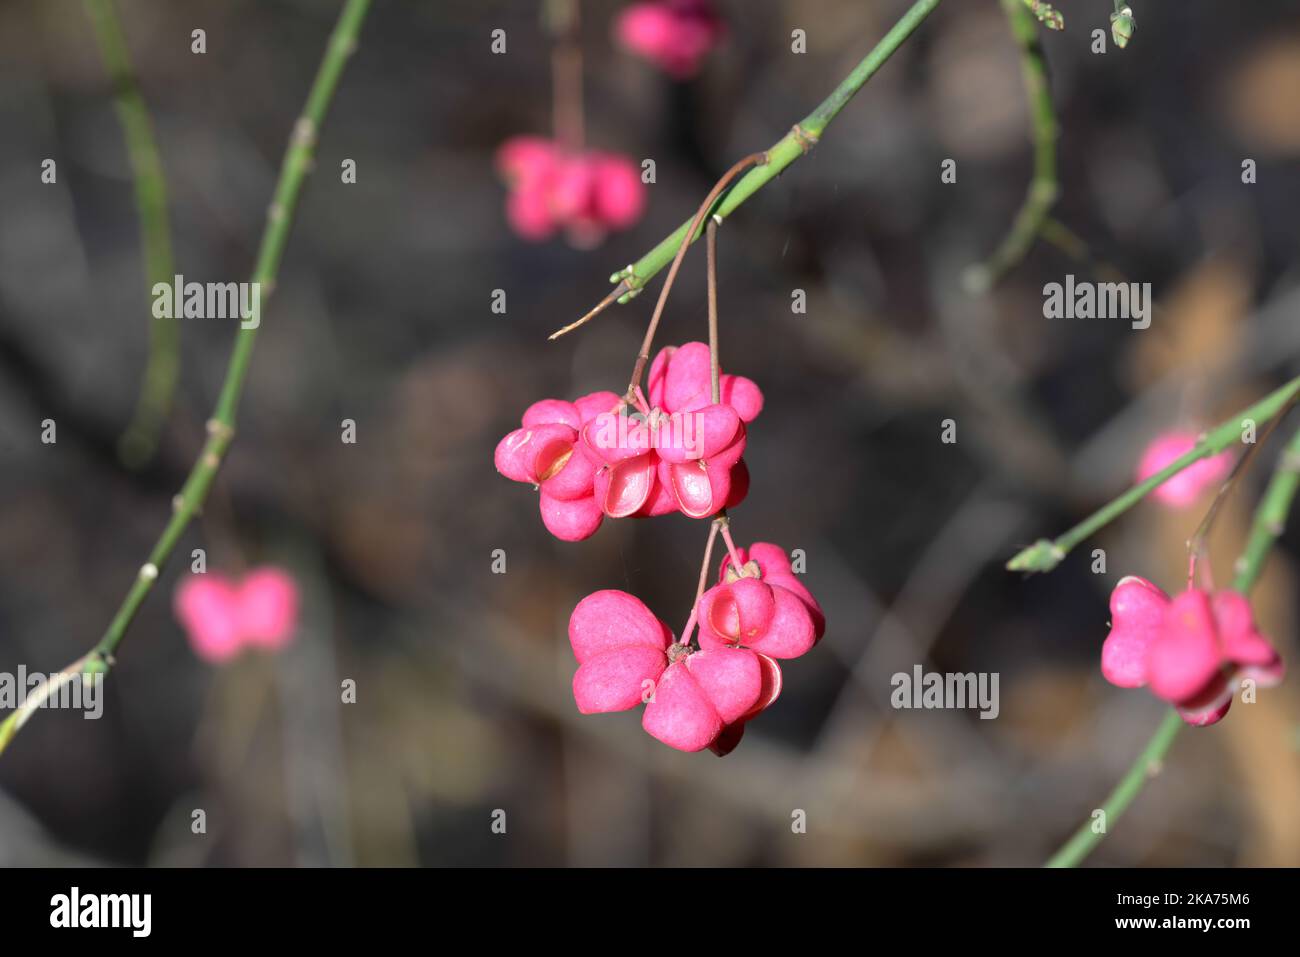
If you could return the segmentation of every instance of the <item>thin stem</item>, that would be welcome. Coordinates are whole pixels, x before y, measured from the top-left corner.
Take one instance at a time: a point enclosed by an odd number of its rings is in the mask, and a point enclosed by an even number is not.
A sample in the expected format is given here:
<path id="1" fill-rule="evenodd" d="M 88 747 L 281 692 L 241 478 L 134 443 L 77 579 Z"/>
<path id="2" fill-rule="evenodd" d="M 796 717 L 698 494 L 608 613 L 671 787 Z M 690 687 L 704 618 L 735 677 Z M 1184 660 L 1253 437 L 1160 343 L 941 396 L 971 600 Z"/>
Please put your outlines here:
<path id="1" fill-rule="evenodd" d="M 631 374 L 628 389 L 629 396 L 640 384 L 658 326 L 669 294 L 690 243 L 683 237 L 663 285 Z M 764 153 L 755 153 L 744 158 L 733 165 L 718 181 L 706 196 L 692 221 L 691 235 L 695 233 L 715 202 L 731 182 L 742 172 L 752 166 L 761 165 L 768 161 Z"/>
<path id="2" fill-rule="evenodd" d="M 1025 197 L 1008 233 L 985 263 L 970 268 L 964 278 L 966 288 L 973 294 L 983 293 L 993 287 L 1005 273 L 1022 260 L 1041 231 L 1059 194 L 1057 171 L 1057 142 L 1059 131 L 1047 78 L 1046 64 L 1033 15 L 1021 0 L 1002 0 L 1002 5 L 1021 51 L 1022 70 L 1030 107 L 1034 145 L 1034 173 Z"/>
<path id="3" fill-rule="evenodd" d="M 708 323 L 711 374 L 711 399 L 714 405 L 721 403 L 720 388 L 720 364 L 718 323 L 716 255 L 717 247 L 717 221 L 711 218 L 708 223 L 706 244 Z"/>
<path id="4" fill-rule="evenodd" d="M 1055 540 L 1042 539 L 1021 551 L 1008 562 L 1006 567 L 1011 571 L 1046 572 L 1056 567 L 1072 549 L 1140 501 L 1161 484 L 1199 460 L 1218 454 L 1240 439 L 1241 422 L 1247 418 L 1257 423 L 1270 421 L 1300 393 L 1300 377 L 1297 377 L 1252 406 L 1231 417 L 1203 436 L 1194 448 L 1146 480 L 1133 486 Z"/>
<path id="5" fill-rule="evenodd" d="M 712 554 L 715 541 L 722 523 L 717 518 L 710 522 L 710 530 L 705 549 L 698 582 L 697 589 L 691 612 L 686 625 L 683 629 L 680 644 L 688 644 L 698 619 L 698 606 L 704 592 L 712 562 Z"/>
<path id="6" fill-rule="evenodd" d="M 1298 430 L 1281 457 L 1262 500 L 1254 514 L 1250 536 L 1236 567 L 1232 589 L 1245 595 L 1255 586 L 1272 546 L 1283 531 L 1300 486 L 1300 432 Z M 1156 774 L 1184 723 L 1175 710 L 1171 708 L 1143 750 L 1102 805 L 1107 829 L 1113 826 L 1142 789 L 1147 780 Z M 1047 862 L 1047 867 L 1075 867 L 1105 838 L 1105 833 L 1094 833 L 1092 821 L 1083 825 Z"/>
<path id="7" fill-rule="evenodd" d="M 1203 555 L 1210 534 L 1223 504 L 1234 488 L 1239 478 L 1248 468 L 1258 451 L 1268 440 L 1296 403 L 1300 395 L 1294 395 L 1283 409 L 1273 418 L 1264 431 L 1238 460 L 1227 478 L 1222 484 L 1209 509 L 1188 544 L 1189 558 L 1188 588 L 1193 587 L 1198 561 Z M 1212 582 L 1207 573 L 1207 587 L 1212 587 Z"/>
<path id="8" fill-rule="evenodd" d="M 257 327 L 249 324 L 238 331 L 226 376 L 211 419 L 207 425 L 208 437 L 179 494 L 173 500 L 173 513 L 100 641 L 83 661 L 82 673 L 90 674 L 107 671 L 113 662 L 113 655 L 185 529 L 206 500 L 218 469 L 234 437 L 236 413 L 256 339 Z M 273 286 L 302 187 L 311 166 L 318 133 L 370 5 L 370 0 L 346 0 L 284 157 L 252 279 L 261 284 L 266 295 Z"/>
<path id="9" fill-rule="evenodd" d="M 555 41 L 552 53 L 552 68 L 553 124 L 555 137 L 565 149 L 571 152 L 582 151 L 585 139 L 585 130 L 583 96 L 583 62 L 581 46 L 579 41 L 580 17 L 578 0 L 547 0 L 545 10 L 549 28 Z"/>
<path id="10" fill-rule="evenodd" d="M 765 152 L 766 161 L 750 171 L 729 190 L 712 212 L 721 221 L 798 159 L 810 151 L 839 112 L 939 5 L 942 0 L 916 0 L 890 30 L 822 103 Z M 628 289 L 616 299 L 620 303 L 627 303 L 672 260 L 684 241 L 693 242 L 700 237 L 700 224 L 694 218 L 684 223 L 638 260 L 611 276 L 610 283 L 626 283 Z"/>
<path id="11" fill-rule="evenodd" d="M 124 138 L 131 170 L 141 238 L 144 277 L 149 291 L 157 282 L 171 282 L 175 273 L 167 205 L 166 181 L 150 118 L 133 68 L 128 45 L 112 0 L 85 0 L 85 5 L 112 86 L 115 108 Z M 164 421 L 170 411 L 179 374 L 179 326 L 175 320 L 155 317 L 148 311 L 148 355 L 132 419 L 119 440 L 118 453 L 124 463 L 133 468 L 144 464 L 153 457 Z"/>
<path id="12" fill-rule="evenodd" d="M 634 408 L 644 416 L 648 417 L 652 415 L 652 410 L 640 385 L 633 390 L 630 400 Z"/>
<path id="13" fill-rule="evenodd" d="M 1148 779 L 1159 772 L 1163 759 L 1184 724 L 1176 711 L 1170 709 L 1143 750 L 1102 805 L 1104 826 L 1108 830 L 1117 822 L 1142 789 Z M 1095 822 L 1090 820 L 1079 828 L 1075 833 L 1045 864 L 1050 868 L 1067 868 L 1077 866 L 1106 837 L 1106 831 L 1094 831 Z"/>
<path id="14" fill-rule="evenodd" d="M 715 521 L 719 524 L 721 533 L 724 541 L 728 549 L 729 556 L 737 574 L 740 574 L 745 564 L 741 560 L 736 546 L 730 532 L 729 525 L 729 519 L 724 515 L 720 515 Z"/>
<path id="15" fill-rule="evenodd" d="M 91 655 L 87 655 L 67 667 L 43 683 L 33 692 L 24 697 L 21 705 L 8 715 L 0 725 L 0 753 L 2 753 L 12 739 L 30 718 L 49 700 L 58 700 L 63 688 L 69 685 L 75 680 L 86 682 L 103 680 L 94 676 L 100 669 L 92 668 Z"/>
<path id="16" fill-rule="evenodd" d="M 1095 257 L 1086 241 L 1058 219 L 1049 216 L 1042 224 L 1039 234 L 1039 238 L 1060 250 L 1069 257 L 1081 263 L 1105 281 L 1127 283 L 1129 280 L 1123 272 L 1111 263 Z M 1153 317 L 1158 319 L 1161 314 L 1153 303 Z"/>
<path id="17" fill-rule="evenodd" d="M 1252 588 L 1262 571 L 1265 560 L 1273 545 L 1283 532 L 1300 485 L 1300 431 L 1296 432 L 1284 451 L 1254 517 L 1247 544 L 1236 565 L 1233 588 L 1243 593 Z"/>
<path id="18" fill-rule="evenodd" d="M 710 359 L 711 400 L 714 405 L 721 403 L 720 384 L 719 321 L 717 302 L 717 235 L 718 223 L 716 219 L 711 218 L 707 224 L 706 237 L 707 312 Z M 725 505 L 718 511 L 713 524 L 723 529 L 734 561 L 737 552 L 731 542 L 729 531 L 730 520 Z"/>
<path id="19" fill-rule="evenodd" d="M 548 340 L 554 340 L 578 328 L 593 319 L 607 308 L 612 305 L 629 290 L 625 282 L 619 282 L 609 294 L 587 313 L 579 319 L 549 335 Z"/>

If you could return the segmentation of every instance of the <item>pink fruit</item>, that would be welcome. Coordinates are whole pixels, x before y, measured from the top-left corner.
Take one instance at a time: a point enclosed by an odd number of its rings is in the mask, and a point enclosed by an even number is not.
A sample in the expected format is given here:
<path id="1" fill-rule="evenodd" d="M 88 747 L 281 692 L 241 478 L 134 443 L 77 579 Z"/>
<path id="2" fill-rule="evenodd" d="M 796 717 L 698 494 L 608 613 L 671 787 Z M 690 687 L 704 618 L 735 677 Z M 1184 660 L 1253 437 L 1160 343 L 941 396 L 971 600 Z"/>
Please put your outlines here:
<path id="1" fill-rule="evenodd" d="M 1142 687 L 1147 682 L 1147 658 L 1152 640 L 1162 627 L 1169 599 L 1165 592 L 1150 582 L 1137 576 L 1126 576 L 1115 586 L 1110 599 L 1111 629 L 1103 644 L 1101 664 L 1103 674 L 1107 680 L 1119 687 L 1130 688 Z"/>
<path id="2" fill-rule="evenodd" d="M 701 648 L 730 647 L 745 647 L 773 658 L 784 659 L 799 657 L 811 649 L 817 640 L 815 626 L 808 607 L 795 593 L 781 586 L 753 577 L 744 577 L 712 587 L 701 598 L 698 609 Z"/>
<path id="3" fill-rule="evenodd" d="M 264 567 L 253 570 L 243 580 L 238 590 L 238 615 L 244 643 L 273 650 L 283 647 L 291 640 L 296 629 L 299 616 L 299 594 L 297 584 L 291 576 L 278 568 Z"/>
<path id="4" fill-rule="evenodd" d="M 1258 632 L 1247 598 L 1235 592 L 1191 589 L 1172 599 L 1150 582 L 1130 575 L 1117 584 L 1111 598 L 1112 626 L 1102 650 L 1102 671 L 1107 680 L 1123 688 L 1149 686 L 1153 694 L 1173 704 L 1185 721 L 1196 726 L 1213 725 L 1227 713 L 1239 678 L 1248 677 L 1267 687 L 1281 680 L 1284 665 L 1273 646 Z"/>
<path id="5" fill-rule="evenodd" d="M 546 192 L 537 186 L 522 186 L 511 191 L 507 198 L 506 211 L 507 221 L 519 237 L 531 241 L 542 241 L 554 234 L 558 227 L 558 222 L 551 209 Z"/>
<path id="6" fill-rule="evenodd" d="M 724 374 L 719 377 L 724 402 L 712 404 L 709 350 L 703 342 L 662 349 L 651 365 L 649 379 L 651 411 L 648 415 L 619 408 L 589 419 L 582 431 L 581 448 L 597 468 L 594 485 L 596 500 L 603 512 L 612 517 L 659 515 L 674 511 L 696 518 L 710 517 L 742 501 L 749 487 L 749 475 L 741 457 L 746 443 L 745 423 L 754 419 L 762 409 L 762 393 L 750 379 Z"/>
<path id="7" fill-rule="evenodd" d="M 579 430 L 590 420 L 619 404 L 619 398 L 610 392 L 599 392 L 584 396 L 573 402 L 554 399 L 539 400 L 524 411 L 520 428 L 506 435 L 498 444 L 494 456 L 497 471 L 512 480 L 537 486 L 539 493 L 539 507 L 545 528 L 562 541 L 578 541 L 591 536 L 600 525 L 603 515 L 594 495 L 594 481 L 598 463 L 578 449 Z"/>
<path id="8" fill-rule="evenodd" d="M 496 156 L 497 168 L 502 177 L 512 184 L 535 184 L 547 178 L 553 170 L 556 160 L 556 146 L 552 141 L 536 136 L 515 136 L 505 141 L 498 149 Z"/>
<path id="9" fill-rule="evenodd" d="M 1180 508 L 1193 504 L 1207 489 L 1220 483 L 1232 470 L 1233 454 L 1225 451 L 1214 456 L 1199 460 L 1158 486 L 1152 493 L 1157 500 L 1171 507 Z M 1137 481 L 1142 482 L 1156 474 L 1193 449 L 1199 439 L 1195 433 L 1183 431 L 1171 431 L 1158 436 L 1143 452 L 1137 470 Z"/>
<path id="10" fill-rule="evenodd" d="M 746 724 L 769 706 L 779 697 L 783 683 L 783 677 L 779 664 L 772 658 L 757 654 L 762 671 L 762 683 L 758 699 L 747 713 L 723 728 L 719 735 L 709 747 L 717 756 L 724 756 L 732 751 L 739 743 L 743 736 Z"/>
<path id="11" fill-rule="evenodd" d="M 516 136 L 506 140 L 496 152 L 496 165 L 509 189 L 506 205 L 507 222 L 520 237 L 532 241 L 546 240 L 562 229 L 581 248 L 597 244 L 608 231 L 628 228 L 640 218 L 645 208 L 645 191 L 637 166 L 630 158 L 612 153 L 590 151 L 566 152 L 557 142 L 534 136 Z"/>
<path id="12" fill-rule="evenodd" d="M 739 742 L 745 724 L 773 702 L 781 691 L 781 668 L 770 658 L 746 648 L 722 646 L 697 651 L 674 641 L 670 629 L 633 596 L 618 590 L 601 590 L 583 599 L 570 615 L 569 638 L 579 666 L 573 680 L 574 699 L 582 714 L 623 711 L 645 702 L 642 726 L 650 735 L 678 750 L 693 752 L 709 747 L 719 754 L 727 753 Z"/>
<path id="13" fill-rule="evenodd" d="M 611 229 L 625 229 L 639 220 L 644 211 L 646 203 L 646 192 L 637 167 L 629 158 L 612 154 L 599 154 L 594 162 L 594 184 L 593 207 L 596 220 Z"/>
<path id="14" fill-rule="evenodd" d="M 240 649 L 241 639 L 237 591 L 230 581 L 217 572 L 187 577 L 179 584 L 174 597 L 174 610 L 177 618 L 186 632 L 192 647 L 198 657 L 207 662 L 222 663 L 234 657 Z"/>
<path id="15" fill-rule="evenodd" d="M 666 2 L 647 2 L 631 4 L 617 19 L 615 25 L 615 39 L 625 49 L 654 63 L 675 79 L 687 79 L 698 73 L 702 60 L 721 40 L 725 32 L 723 24 L 710 0 L 666 0 Z"/>
<path id="16" fill-rule="evenodd" d="M 747 548 L 738 547 L 738 556 L 744 565 L 752 565 L 759 571 L 759 580 L 792 593 L 805 605 L 813 622 L 815 639 L 819 640 L 824 634 L 826 621 L 822 608 L 801 580 L 795 575 L 788 555 L 781 547 L 771 543 L 757 542 Z M 730 556 L 725 556 L 719 570 L 719 583 L 736 580 L 740 574 L 732 565 Z"/>
<path id="17" fill-rule="evenodd" d="M 581 439 L 590 456 L 602 461 L 595 478 L 596 499 L 611 518 L 641 514 L 664 498 L 688 517 L 700 518 L 715 515 L 731 498 L 731 472 L 744 450 L 745 432 L 739 418 L 730 406 L 715 405 L 688 412 L 668 414 L 657 408 L 648 417 L 623 411 L 604 413 L 585 425 Z"/>
<path id="18" fill-rule="evenodd" d="M 711 403 L 711 360 L 707 343 L 697 341 L 662 348 L 652 363 L 648 374 L 650 403 L 671 412 L 693 410 Z M 720 374 L 720 402 L 730 405 L 744 423 L 752 422 L 762 410 L 763 393 L 751 379 L 724 373 Z"/>
<path id="19" fill-rule="evenodd" d="M 254 569 L 238 584 L 217 572 L 190 576 L 181 582 L 175 593 L 174 610 L 196 654 L 205 661 L 218 664 L 227 661 L 249 646 L 274 650 L 284 647 L 293 637 L 299 621 L 299 594 L 297 584 L 287 572 L 272 566 Z"/>
<path id="20" fill-rule="evenodd" d="M 764 689 L 763 669 L 758 655 L 746 649 L 720 648 L 686 655 L 670 665 L 659 680 L 643 715 L 642 726 L 651 736 L 679 750 L 690 752 L 698 751 L 713 744 L 725 727 L 739 721 L 752 712 Z"/>
<path id="21" fill-rule="evenodd" d="M 586 597 L 574 608 L 569 625 L 570 642 L 580 667 L 572 680 L 575 700 L 582 714 L 626 710 L 647 699 L 651 690 L 668 665 L 667 650 L 673 639 L 672 633 L 640 600 L 625 592 L 604 589 Z"/>

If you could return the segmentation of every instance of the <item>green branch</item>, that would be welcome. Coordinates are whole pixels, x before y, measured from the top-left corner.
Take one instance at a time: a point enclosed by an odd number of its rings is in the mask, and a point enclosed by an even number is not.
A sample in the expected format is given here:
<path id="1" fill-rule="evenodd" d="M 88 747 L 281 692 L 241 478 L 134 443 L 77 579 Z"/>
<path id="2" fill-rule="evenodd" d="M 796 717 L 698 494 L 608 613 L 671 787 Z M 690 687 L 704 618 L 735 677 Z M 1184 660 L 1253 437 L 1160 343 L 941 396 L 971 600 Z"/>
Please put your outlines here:
<path id="1" fill-rule="evenodd" d="M 1005 567 L 1010 571 L 1047 572 L 1056 567 L 1072 549 L 1140 501 L 1155 488 L 1199 460 L 1218 454 L 1241 439 L 1242 420 L 1250 420 L 1258 425 L 1269 421 L 1281 411 L 1300 390 L 1300 378 L 1296 378 L 1257 403 L 1225 421 L 1201 437 L 1194 448 L 1148 479 L 1132 487 L 1055 540 L 1041 539 L 1012 558 Z"/>
<path id="2" fill-rule="evenodd" d="M 712 213 L 718 220 L 723 220 L 755 193 L 815 146 L 826 129 L 843 108 L 939 4 L 942 0 L 917 0 L 857 66 L 822 103 L 766 151 L 767 162 L 753 169 L 722 195 Z M 672 260 L 691 226 L 692 220 L 688 220 L 633 264 L 611 275 L 610 282 L 616 284 L 623 290 L 616 302 L 626 303 Z M 702 224 L 691 239 L 692 244 L 704 233 Z"/>
<path id="3" fill-rule="evenodd" d="M 1030 11 L 1021 0 L 1001 0 L 1013 34 L 1021 50 L 1022 70 L 1029 103 L 1034 145 L 1034 172 L 1025 197 L 1008 233 L 985 263 L 970 267 L 963 278 L 966 289 L 973 294 L 980 294 L 992 288 L 1006 272 L 1021 262 L 1038 236 L 1059 194 L 1057 171 L 1057 142 L 1059 131 L 1047 78 L 1046 64 L 1035 23 Z"/>
<path id="4" fill-rule="evenodd" d="M 1271 549 L 1283 532 L 1300 484 L 1300 431 L 1297 431 L 1284 451 L 1254 517 L 1247 544 L 1236 566 L 1233 588 L 1243 593 L 1251 589 L 1262 572 L 1265 560 Z"/>
<path id="5" fill-rule="evenodd" d="M 80 664 L 79 671 L 86 676 L 105 672 L 111 667 L 113 655 L 185 529 L 202 506 L 234 436 L 236 415 L 256 339 L 257 326 L 241 327 L 235 341 L 226 376 L 212 416 L 207 425 L 208 437 L 180 492 L 173 500 L 173 513 L 100 641 Z M 284 157 L 253 274 L 253 281 L 263 285 L 264 300 L 273 288 L 301 190 L 312 163 L 318 133 L 370 5 L 370 0 L 346 0 Z M 20 710 L 0 726 L 0 752 L 8 741 L 4 729 L 20 726 L 26 719 Z"/>
<path id="6" fill-rule="evenodd" d="M 1283 530 L 1300 485 L 1300 431 L 1298 431 L 1282 455 L 1263 498 L 1255 513 L 1248 542 L 1237 564 L 1232 588 L 1243 594 L 1248 593 L 1257 582 L 1266 557 Z M 1170 709 L 1143 750 L 1102 805 L 1107 829 L 1119 819 L 1149 779 L 1156 774 L 1184 723 L 1175 710 Z M 1106 834 L 1093 831 L 1092 821 L 1081 826 L 1047 863 L 1047 867 L 1075 867 L 1104 839 Z"/>
<path id="7" fill-rule="evenodd" d="M 1158 774 L 1163 759 L 1184 724 L 1176 710 L 1170 709 L 1143 750 L 1102 805 L 1104 826 L 1108 829 L 1116 823 L 1150 778 Z M 1093 828 L 1093 822 L 1089 821 L 1081 826 L 1074 834 L 1045 864 L 1050 868 L 1067 868 L 1077 866 L 1106 837 L 1106 831 L 1097 832 Z"/>
<path id="8" fill-rule="evenodd" d="M 134 72 L 127 43 L 112 0 L 84 0 L 112 86 L 116 110 L 123 133 L 133 177 L 134 191 L 141 236 L 146 286 L 150 290 L 156 282 L 171 282 L 175 274 L 168 217 L 166 182 L 150 119 Z M 133 417 L 117 445 L 122 461 L 132 468 L 143 464 L 153 457 L 164 421 L 170 410 L 179 373 L 179 328 L 174 320 L 156 318 L 148 311 L 148 356 Z"/>

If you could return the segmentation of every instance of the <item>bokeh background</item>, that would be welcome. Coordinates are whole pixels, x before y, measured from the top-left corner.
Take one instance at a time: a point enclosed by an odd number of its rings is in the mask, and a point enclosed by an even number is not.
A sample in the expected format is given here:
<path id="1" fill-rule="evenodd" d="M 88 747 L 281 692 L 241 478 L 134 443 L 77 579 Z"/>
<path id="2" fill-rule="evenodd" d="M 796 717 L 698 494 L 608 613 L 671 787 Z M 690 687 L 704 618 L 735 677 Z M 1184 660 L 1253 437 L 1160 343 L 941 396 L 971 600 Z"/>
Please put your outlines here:
<path id="1" fill-rule="evenodd" d="M 800 548 L 831 627 L 816 650 L 787 667 L 784 693 L 728 758 L 675 753 L 642 733 L 637 713 L 583 718 L 572 704 L 566 618 L 581 596 L 606 586 L 633 590 L 676 629 L 688 612 L 707 526 L 682 518 L 609 522 L 585 544 L 557 543 L 542 530 L 533 492 L 495 474 L 491 451 L 531 400 L 622 387 L 654 300 L 649 293 L 554 344 L 545 336 L 599 300 L 610 271 L 634 260 L 688 215 L 726 166 L 781 137 L 875 44 L 906 6 L 901 2 L 726 0 L 730 36 L 696 80 L 678 85 L 610 41 L 618 2 L 582 2 L 588 142 L 658 164 L 644 220 L 593 250 L 521 242 L 507 228 L 492 152 L 508 135 L 550 132 L 550 40 L 533 2 L 376 2 L 328 119 L 254 359 L 235 444 L 209 502 L 122 645 L 101 721 L 41 712 L 0 759 L 0 862 L 204 865 L 1006 865 L 1039 863 L 1096 807 L 1160 720 L 1160 702 L 1106 685 L 1097 668 L 1111 586 L 1128 572 L 1177 588 L 1200 513 L 1140 505 L 1049 574 L 1024 580 L 1001 567 L 1020 545 L 1060 532 L 1126 486 L 1144 443 L 1171 425 L 1210 425 L 1251 402 L 1300 368 L 1300 278 L 1295 259 L 1300 188 L 1300 9 L 1292 2 L 1143 1 L 1129 49 L 1093 55 L 1091 30 L 1108 27 L 1109 1 L 1063 0 L 1066 32 L 1043 36 L 1062 133 L 1059 218 L 1089 249 L 1040 244 L 989 296 L 967 296 L 959 278 L 1008 228 L 1031 174 L 1028 117 L 1016 47 L 995 0 L 946 2 L 843 112 L 818 148 L 748 202 L 719 233 L 724 367 L 758 380 L 768 399 L 747 449 L 753 489 L 733 517 L 737 537 Z M 3 0 L 0 24 L 0 669 L 56 670 L 89 650 L 134 578 L 201 443 L 235 329 L 229 321 L 182 320 L 182 383 L 156 459 L 127 469 L 114 452 L 144 369 L 148 308 L 129 170 L 104 71 L 82 4 L 68 0 Z M 121 0 L 119 8 L 164 158 L 178 271 L 199 281 L 248 279 L 278 163 L 340 4 L 320 0 Z M 1293 679 L 1212 729 L 1184 732 L 1162 770 L 1091 860 L 1105 864 L 1300 864 L 1300 687 Z M 198 546 L 218 570 L 272 560 L 293 568 L 305 590 L 304 626 L 291 650 L 214 669 L 195 658 L 171 612 L 171 594 Z M 1042 284 L 1111 270 L 1154 286 L 1159 312 L 1144 333 L 1121 321 L 1043 319 Z M 999 672 L 1001 716 L 889 708 L 890 675 L 919 663 L 929 670 Z M 1295 656 L 1296 522 L 1256 591 L 1259 617 L 1287 656 Z M 663 321 L 662 344 L 704 337 L 703 249 L 689 256 Z M 1225 579 L 1281 439 L 1263 452 L 1214 534 L 1213 559 Z M 507 29 L 508 54 L 489 54 L 492 29 Z M 339 705 L 339 681 L 357 681 L 357 704 Z M 58 184 L 40 184 L 43 158 L 58 159 Z M 358 161 L 357 184 L 338 182 L 343 158 Z M 194 27 L 207 30 L 207 55 L 189 52 Z M 1093 574 L 1090 547 L 1106 549 L 1108 572 Z M 57 420 L 57 444 L 40 443 L 42 419 Z M 943 419 L 957 420 L 958 443 L 939 442 Z M 943 159 L 957 159 L 957 184 L 940 183 Z M 808 53 L 790 52 L 792 29 L 807 31 Z M 793 289 L 807 291 L 807 315 L 790 312 Z M 340 442 L 342 419 L 357 421 L 356 445 Z M 1259 163 L 1256 186 L 1239 178 L 1246 157 Z M 206 810 L 207 834 L 190 833 L 193 809 Z M 807 812 L 807 834 L 790 832 L 794 808 Z M 507 834 L 491 832 L 493 809 L 507 811 Z M 507 574 L 492 574 L 492 550 L 505 549 Z M 496 288 L 508 292 L 504 316 L 489 309 Z"/>

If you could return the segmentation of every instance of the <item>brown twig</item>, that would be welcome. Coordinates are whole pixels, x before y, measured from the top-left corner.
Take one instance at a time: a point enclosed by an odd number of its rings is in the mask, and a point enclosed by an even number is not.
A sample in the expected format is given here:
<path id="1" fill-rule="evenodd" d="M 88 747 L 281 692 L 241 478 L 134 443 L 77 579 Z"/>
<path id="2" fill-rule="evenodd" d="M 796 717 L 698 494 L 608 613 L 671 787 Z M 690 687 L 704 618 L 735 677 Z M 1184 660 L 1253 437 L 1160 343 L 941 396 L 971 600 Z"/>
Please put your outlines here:
<path id="1" fill-rule="evenodd" d="M 735 178 L 750 167 L 763 164 L 767 161 L 767 152 L 760 152 L 748 155 L 736 163 L 719 179 L 701 204 L 674 257 L 654 310 L 630 377 L 628 389 L 629 396 L 640 384 L 666 301 L 686 252 L 693 238 L 699 231 L 702 222 L 722 193 Z"/>

